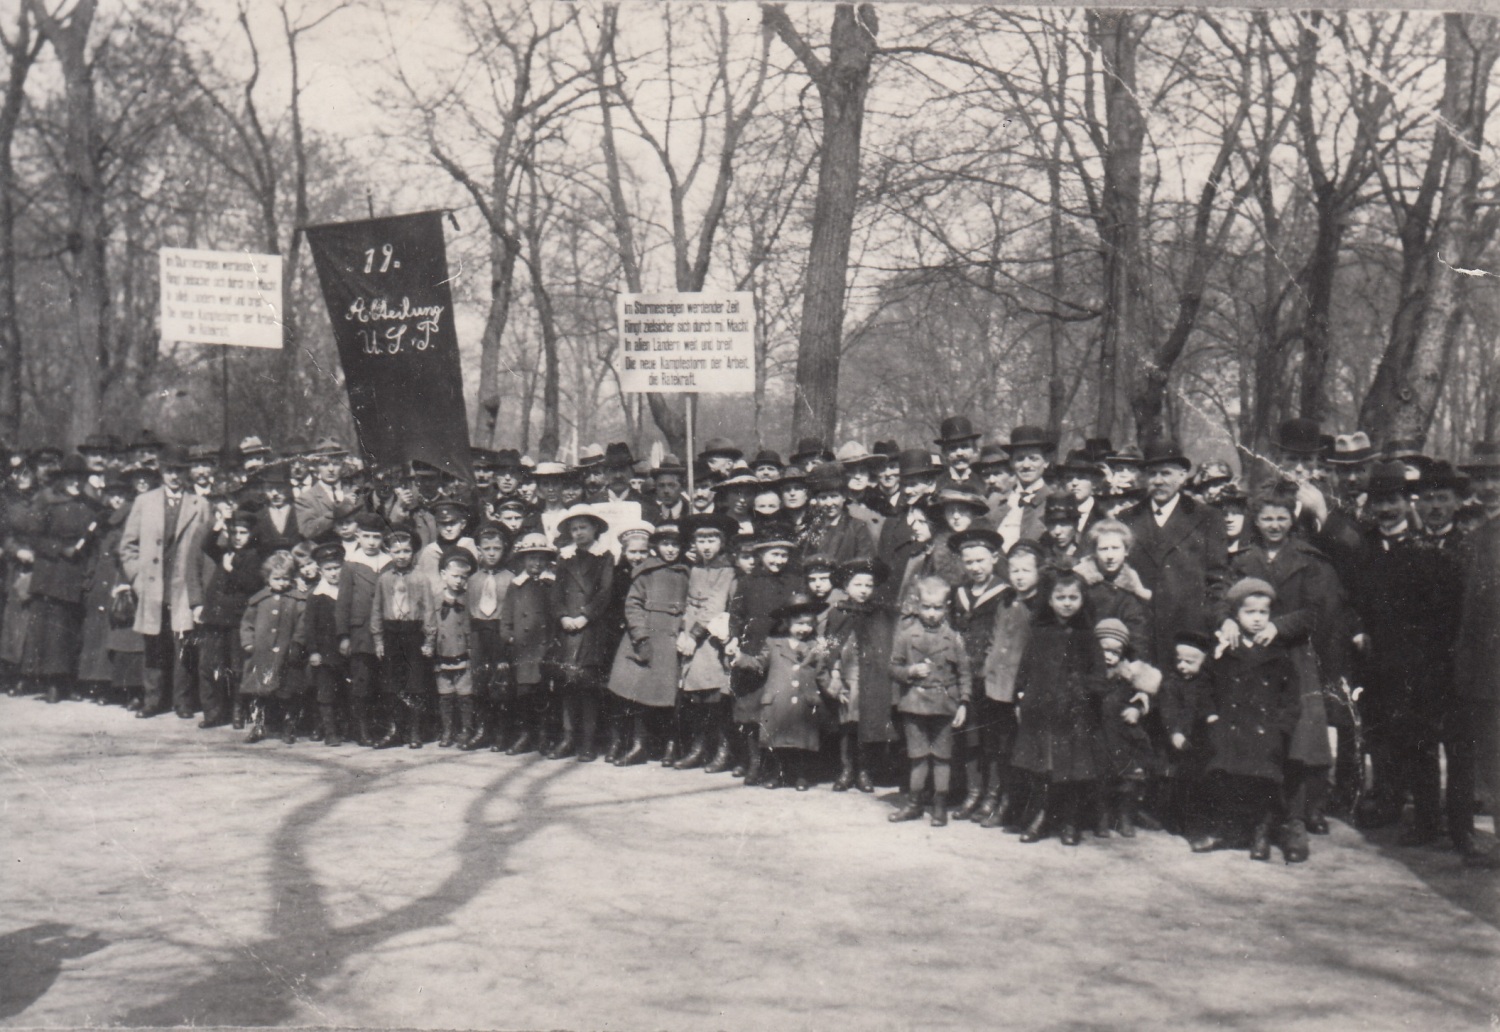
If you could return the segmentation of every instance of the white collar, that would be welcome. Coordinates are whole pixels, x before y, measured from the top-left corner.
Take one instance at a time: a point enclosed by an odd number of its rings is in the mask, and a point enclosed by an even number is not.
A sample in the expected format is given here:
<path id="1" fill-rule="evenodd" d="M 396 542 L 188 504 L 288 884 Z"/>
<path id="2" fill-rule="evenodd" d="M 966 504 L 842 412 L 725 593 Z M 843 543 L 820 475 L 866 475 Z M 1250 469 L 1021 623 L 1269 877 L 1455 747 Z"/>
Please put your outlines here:
<path id="1" fill-rule="evenodd" d="M 390 556 L 384 553 L 380 553 L 372 557 L 366 555 L 362 552 L 356 551 L 346 557 L 346 561 L 364 566 L 378 573 L 390 562 Z"/>
<path id="2" fill-rule="evenodd" d="M 1169 501 L 1159 506 L 1153 501 L 1150 502 L 1152 513 L 1160 522 L 1165 522 L 1172 515 L 1181 497 L 1180 493 L 1174 495 Z"/>
<path id="3" fill-rule="evenodd" d="M 338 596 L 338 589 L 330 584 L 325 580 L 320 579 L 317 585 L 313 590 L 312 594 L 315 596 L 322 596 L 336 599 Z"/>

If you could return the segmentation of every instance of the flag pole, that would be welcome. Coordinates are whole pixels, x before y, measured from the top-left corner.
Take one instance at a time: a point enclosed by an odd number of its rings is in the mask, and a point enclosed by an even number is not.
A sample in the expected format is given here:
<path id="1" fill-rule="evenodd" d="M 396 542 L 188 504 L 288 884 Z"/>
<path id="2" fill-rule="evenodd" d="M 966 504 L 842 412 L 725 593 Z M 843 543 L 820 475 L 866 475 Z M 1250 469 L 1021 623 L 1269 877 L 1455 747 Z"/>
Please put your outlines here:
<path id="1" fill-rule="evenodd" d="M 689 509 L 693 505 L 695 470 L 695 444 L 694 440 L 697 404 L 697 393 L 689 393 L 687 397 L 686 416 L 686 434 L 687 454 L 684 458 L 687 475 Z"/>

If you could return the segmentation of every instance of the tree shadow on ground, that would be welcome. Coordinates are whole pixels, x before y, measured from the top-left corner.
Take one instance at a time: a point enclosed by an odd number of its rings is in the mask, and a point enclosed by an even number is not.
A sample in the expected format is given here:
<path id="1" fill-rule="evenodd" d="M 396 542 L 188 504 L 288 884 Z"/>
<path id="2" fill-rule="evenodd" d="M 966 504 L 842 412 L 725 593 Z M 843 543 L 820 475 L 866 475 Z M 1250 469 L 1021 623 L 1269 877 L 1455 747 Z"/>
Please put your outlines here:
<path id="1" fill-rule="evenodd" d="M 304 1008 L 314 1013 L 318 1024 L 336 1025 L 334 1018 L 320 1012 L 314 998 L 319 982 L 339 971 L 348 959 L 414 930 L 442 924 L 504 874 L 509 853 L 549 822 L 535 818 L 547 788 L 574 765 L 552 766 L 513 797 L 522 816 L 497 824 L 482 819 L 485 808 L 513 788 L 536 764 L 528 763 L 502 770 L 475 792 L 462 813 L 463 834 L 454 851 L 459 866 L 434 889 L 378 916 L 344 926 L 334 925 L 324 889 L 303 858 L 317 828 L 341 803 L 382 787 L 409 768 L 349 777 L 346 771 L 318 759 L 309 761 L 330 767 L 330 782 L 320 795 L 297 807 L 277 828 L 267 849 L 270 858 L 268 928 L 263 938 L 243 944 L 211 973 L 183 986 L 162 1001 L 129 1011 L 115 1022 L 126 1026 L 262 1026 L 288 1023 Z"/>
<path id="2" fill-rule="evenodd" d="M 96 932 L 76 934 L 70 925 L 47 921 L 0 936 L 0 1018 L 10 1018 L 23 1012 L 44 995 L 53 986 L 62 970 L 63 962 L 84 957 L 111 944 Z"/>
<path id="3" fill-rule="evenodd" d="M 1465 866 L 1460 856 L 1446 846 L 1446 841 L 1428 847 L 1403 847 L 1396 844 L 1401 827 L 1359 832 L 1366 842 L 1382 857 L 1407 869 L 1434 893 L 1492 927 L 1500 931 L 1500 871 Z M 1481 833 L 1475 836 L 1481 847 L 1500 855 L 1495 838 Z"/>

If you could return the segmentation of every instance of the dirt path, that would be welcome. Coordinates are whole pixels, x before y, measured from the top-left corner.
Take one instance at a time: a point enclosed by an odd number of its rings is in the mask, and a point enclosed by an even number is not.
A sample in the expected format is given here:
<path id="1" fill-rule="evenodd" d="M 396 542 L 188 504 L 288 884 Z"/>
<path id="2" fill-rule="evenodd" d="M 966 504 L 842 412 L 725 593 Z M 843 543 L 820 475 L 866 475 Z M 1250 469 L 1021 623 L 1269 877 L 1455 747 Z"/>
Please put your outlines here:
<path id="1" fill-rule="evenodd" d="M 976 826 L 887 825 L 888 801 L 868 795 L 750 791 L 725 776 L 438 751 L 329 749 L 315 743 L 242 745 L 232 731 L 203 732 L 171 716 L 138 723 L 117 709 L 0 698 L 0 844 L 0 1023 L 11 1025 L 323 1025 L 611 1029 L 1038 1028 L 1490 1029 L 1500 1009 L 1500 908 L 1494 874 L 1463 869 L 1451 854 L 1380 847 L 1338 825 L 1307 865 L 1255 864 L 1236 852 L 1193 857 L 1181 841 L 1159 833 L 1066 849 L 1052 840 L 1032 847 Z"/>

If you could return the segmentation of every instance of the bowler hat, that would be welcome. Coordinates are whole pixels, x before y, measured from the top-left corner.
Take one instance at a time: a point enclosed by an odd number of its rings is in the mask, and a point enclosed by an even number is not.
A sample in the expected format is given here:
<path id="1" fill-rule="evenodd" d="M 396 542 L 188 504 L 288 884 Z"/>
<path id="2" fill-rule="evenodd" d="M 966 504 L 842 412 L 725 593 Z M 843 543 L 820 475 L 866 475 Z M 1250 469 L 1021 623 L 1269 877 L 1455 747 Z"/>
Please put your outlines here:
<path id="1" fill-rule="evenodd" d="M 60 479 L 66 477 L 86 478 L 90 472 L 86 463 L 80 455 L 74 454 L 67 456 L 58 466 L 51 470 L 50 479 Z"/>
<path id="2" fill-rule="evenodd" d="M 796 446 L 789 458 L 789 464 L 807 467 L 816 462 L 833 461 L 834 455 L 823 442 L 816 438 L 804 437 L 798 441 Z"/>
<path id="3" fill-rule="evenodd" d="M 521 457 L 519 451 L 513 448 L 505 448 L 493 452 L 495 469 L 501 471 L 518 471 L 521 467 Z"/>
<path id="4" fill-rule="evenodd" d="M 681 459 L 673 453 L 664 453 L 659 463 L 652 472 L 653 477 L 665 474 L 685 475 L 686 468 Z"/>
<path id="5" fill-rule="evenodd" d="M 628 443 L 622 442 L 612 442 L 605 448 L 604 461 L 605 466 L 613 468 L 633 466 L 635 461 Z"/>
<path id="6" fill-rule="evenodd" d="M 809 489 L 814 494 L 825 492 L 838 492 L 843 493 L 847 491 L 847 477 L 845 472 L 836 462 L 824 462 L 813 467 L 809 472 L 807 477 Z"/>
<path id="7" fill-rule="evenodd" d="M 933 442 L 940 447 L 948 447 L 977 440 L 982 436 L 976 431 L 968 417 L 960 415 L 947 417 L 941 421 L 939 437 Z"/>
<path id="8" fill-rule="evenodd" d="M 1423 457 L 1423 441 L 1416 438 L 1397 438 L 1386 442 L 1383 457 L 1389 460 L 1405 460 Z"/>
<path id="9" fill-rule="evenodd" d="M 1114 450 L 1113 445 L 1109 437 L 1093 437 L 1085 440 L 1081 453 L 1086 460 L 1094 462 L 1104 462 Z"/>
<path id="10" fill-rule="evenodd" d="M 1412 490 L 1413 481 L 1408 478 L 1407 466 L 1399 461 L 1380 461 L 1372 468 L 1366 488 L 1367 492 L 1371 497 L 1388 494 L 1406 494 Z"/>
<path id="11" fill-rule="evenodd" d="M 1144 461 L 1144 455 L 1138 444 L 1131 442 L 1107 455 L 1104 461 L 1111 466 L 1117 467 L 1140 466 Z"/>
<path id="12" fill-rule="evenodd" d="M 731 440 L 723 437 L 717 437 L 707 440 L 700 453 L 700 457 L 706 458 L 710 456 L 719 455 L 728 456 L 733 459 L 743 458 L 743 451 L 736 446 Z"/>
<path id="13" fill-rule="evenodd" d="M 780 470 L 785 467 L 778 452 L 770 450 L 762 450 L 756 454 L 749 464 L 750 468 L 754 469 L 765 466 L 773 466 Z"/>
<path id="14" fill-rule="evenodd" d="M 187 449 L 177 444 L 167 444 L 160 449 L 158 461 L 160 466 L 165 469 L 185 469 L 194 463 Z"/>
<path id="15" fill-rule="evenodd" d="M 1412 485 L 1417 491 L 1440 490 L 1451 490 L 1460 494 L 1468 493 L 1468 479 L 1460 475 L 1448 461 L 1436 460 L 1424 464 L 1416 481 Z"/>
<path id="16" fill-rule="evenodd" d="M 1306 418 L 1294 418 L 1283 421 L 1271 435 L 1272 443 L 1283 452 L 1301 455 L 1316 455 L 1322 453 L 1321 427 L 1317 420 Z"/>
<path id="17" fill-rule="evenodd" d="M 877 440 L 871 447 L 871 451 L 876 455 L 894 459 L 900 452 L 900 448 L 898 442 L 893 440 Z"/>
<path id="18" fill-rule="evenodd" d="M 1178 465 L 1187 470 L 1191 470 L 1193 464 L 1184 454 L 1176 441 L 1166 437 L 1153 439 L 1147 443 L 1143 451 L 1142 466 L 1147 467 L 1166 465 Z"/>
<path id="19" fill-rule="evenodd" d="M 707 530 L 719 533 L 727 544 L 735 540 L 739 532 L 739 523 L 732 517 L 724 513 L 710 512 L 708 513 L 693 513 L 681 520 L 679 526 L 684 537 L 690 539 L 700 530 Z"/>
<path id="20" fill-rule="evenodd" d="M 1023 449 L 1030 449 L 1039 450 L 1045 453 L 1052 453 L 1055 449 L 1056 443 L 1048 434 L 1044 428 L 1030 425 L 1022 425 L 1014 428 L 1011 433 L 1007 448 L 1012 455 L 1016 452 Z"/>
<path id="21" fill-rule="evenodd" d="M 941 473 L 943 467 L 927 449 L 923 448 L 903 450 L 897 458 L 901 477 L 935 476 Z"/>
<path id="22" fill-rule="evenodd" d="M 979 472 L 983 472 L 1001 467 L 1009 467 L 1009 454 L 1003 446 L 996 444 L 986 444 L 981 448 L 978 458 L 973 464 L 974 469 Z"/>
<path id="23" fill-rule="evenodd" d="M 1363 431 L 1356 431 L 1350 434 L 1340 434 L 1335 436 L 1333 449 L 1325 458 L 1332 465 L 1355 465 L 1369 461 L 1374 458 L 1376 451 L 1372 445 L 1368 434 Z"/>
<path id="24" fill-rule="evenodd" d="M 1079 476 L 1102 476 L 1104 471 L 1098 459 L 1090 458 L 1085 448 L 1069 452 L 1065 463 L 1060 467 L 1058 472 L 1064 477 Z"/>

